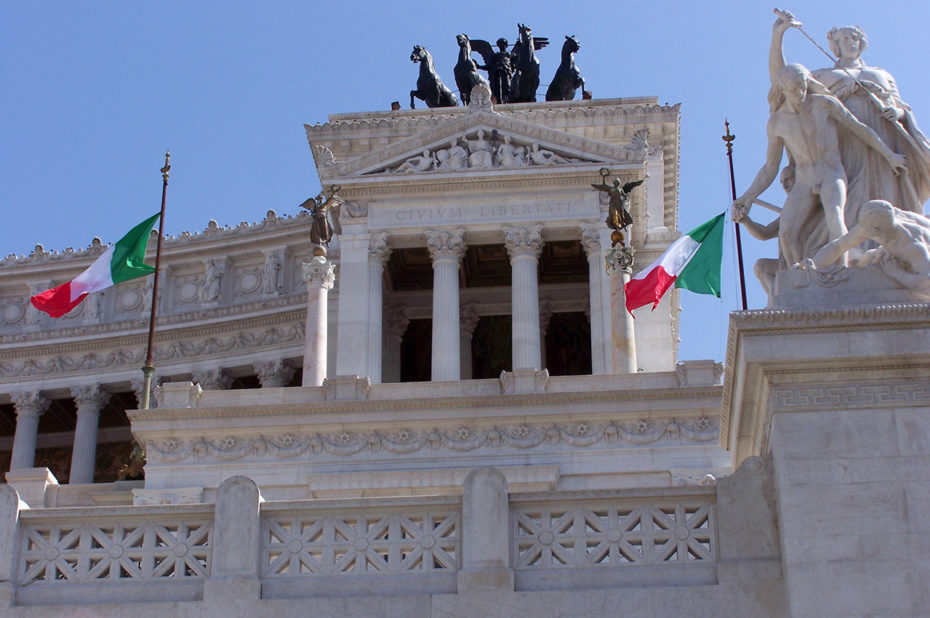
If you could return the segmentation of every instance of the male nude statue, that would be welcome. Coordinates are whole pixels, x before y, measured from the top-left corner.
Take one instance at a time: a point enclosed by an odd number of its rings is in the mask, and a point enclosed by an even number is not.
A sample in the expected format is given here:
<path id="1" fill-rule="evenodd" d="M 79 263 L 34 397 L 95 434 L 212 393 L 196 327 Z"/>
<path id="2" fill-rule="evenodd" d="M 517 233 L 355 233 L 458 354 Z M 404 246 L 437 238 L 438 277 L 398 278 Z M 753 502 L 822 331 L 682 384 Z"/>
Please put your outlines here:
<path id="1" fill-rule="evenodd" d="M 851 230 L 842 237 L 829 243 L 801 265 L 807 268 L 823 268 L 841 260 L 845 252 L 860 245 L 867 240 L 875 240 L 881 246 L 866 251 L 858 261 L 859 267 L 876 262 L 886 274 L 906 287 L 930 296 L 930 219 L 922 215 L 896 208 L 885 200 L 871 200 L 861 207 L 858 220 Z"/>
<path id="2" fill-rule="evenodd" d="M 838 147 L 838 128 L 845 129 L 883 156 L 896 174 L 906 170 L 906 162 L 903 156 L 893 152 L 882 142 L 874 131 L 860 122 L 801 65 L 789 64 L 778 71 L 769 95 L 771 114 L 767 127 L 768 143 L 765 163 L 746 192 L 733 203 L 734 218 L 738 220 L 748 212 L 752 202 L 775 180 L 784 149 L 795 166 L 795 182 L 785 201 L 778 229 L 779 248 L 786 263 L 792 265 L 801 262 L 805 255 L 802 228 L 814 210 L 821 206 L 831 240 L 840 239 L 847 231 L 844 219 L 846 195 L 846 175 L 840 159 Z M 840 260 L 845 265 L 845 254 Z"/>

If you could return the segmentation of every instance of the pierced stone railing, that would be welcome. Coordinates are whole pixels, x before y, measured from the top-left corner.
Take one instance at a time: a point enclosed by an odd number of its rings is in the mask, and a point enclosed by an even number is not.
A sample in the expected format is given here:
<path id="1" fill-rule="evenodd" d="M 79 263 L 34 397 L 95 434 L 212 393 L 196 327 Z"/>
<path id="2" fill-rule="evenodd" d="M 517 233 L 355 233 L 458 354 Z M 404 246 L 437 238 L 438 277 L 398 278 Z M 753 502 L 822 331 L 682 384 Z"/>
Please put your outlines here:
<path id="1" fill-rule="evenodd" d="M 629 494 L 598 492 L 581 495 L 518 497 L 511 499 L 511 548 L 517 588 L 528 589 L 571 588 L 583 585 L 597 587 L 602 585 L 633 584 L 655 576 L 660 568 L 666 581 L 671 577 L 690 584 L 711 583 L 715 577 L 717 552 L 715 498 L 713 489 L 698 488 L 669 494 L 662 492 L 650 497 L 633 496 Z"/>
<path id="2" fill-rule="evenodd" d="M 109 596 L 106 591 L 117 585 L 137 586 L 135 592 L 129 591 L 129 598 L 136 596 L 149 597 L 142 585 L 150 591 L 158 588 L 172 600 L 189 600 L 197 597 L 203 580 L 210 576 L 214 514 L 213 504 L 183 506 L 45 509 L 21 511 L 19 519 L 18 550 L 15 566 L 15 581 L 19 589 L 17 601 L 31 603 L 60 603 L 68 600 L 99 599 Z M 127 598 L 121 592 L 111 598 Z M 168 588 L 160 587 L 159 583 L 171 584 Z"/>
<path id="3" fill-rule="evenodd" d="M 217 489 L 215 504 L 28 509 L 10 485 L 0 485 L 0 602 L 5 595 L 16 605 L 201 601 L 327 597 L 392 596 L 407 594 L 451 594 L 485 590 L 559 590 L 651 585 L 699 585 L 717 582 L 716 488 L 712 487 L 617 491 L 555 492 L 533 495 L 509 495 L 505 476 L 495 468 L 480 468 L 467 474 L 461 496 L 441 496 L 264 502 L 256 484 L 244 476 L 228 478 Z"/>
<path id="4" fill-rule="evenodd" d="M 343 590 L 369 594 L 432 591 L 455 591 L 455 576 L 460 567 L 461 553 L 461 505 L 459 499 L 431 497 L 426 499 L 394 499 L 330 502 L 309 501 L 299 504 L 263 505 L 261 521 L 261 576 L 263 580 L 263 594 L 270 596 L 289 596 Z"/>

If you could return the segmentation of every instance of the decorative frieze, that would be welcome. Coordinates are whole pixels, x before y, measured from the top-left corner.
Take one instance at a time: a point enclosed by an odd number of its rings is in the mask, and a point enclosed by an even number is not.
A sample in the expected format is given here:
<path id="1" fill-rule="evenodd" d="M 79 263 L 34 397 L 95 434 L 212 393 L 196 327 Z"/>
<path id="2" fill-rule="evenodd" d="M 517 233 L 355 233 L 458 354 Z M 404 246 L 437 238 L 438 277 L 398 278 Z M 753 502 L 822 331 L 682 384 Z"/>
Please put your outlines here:
<path id="1" fill-rule="evenodd" d="M 330 455 L 348 457 L 364 453 L 378 453 L 406 455 L 421 451 L 448 451 L 453 452 L 521 450 L 558 447 L 583 448 L 624 444 L 631 447 L 661 444 L 710 444 L 718 439 L 718 424 L 716 419 L 701 417 L 696 419 L 680 420 L 600 421 L 596 422 L 576 421 L 553 423 L 523 423 L 508 425 L 472 425 L 449 429 L 403 429 L 362 432 L 349 430 L 327 433 L 305 433 L 263 434 L 253 437 L 234 436 L 185 439 L 177 437 L 150 440 L 145 444 L 149 461 L 167 463 L 215 458 L 220 460 L 257 459 L 288 459 L 301 456 L 311 458 Z"/>

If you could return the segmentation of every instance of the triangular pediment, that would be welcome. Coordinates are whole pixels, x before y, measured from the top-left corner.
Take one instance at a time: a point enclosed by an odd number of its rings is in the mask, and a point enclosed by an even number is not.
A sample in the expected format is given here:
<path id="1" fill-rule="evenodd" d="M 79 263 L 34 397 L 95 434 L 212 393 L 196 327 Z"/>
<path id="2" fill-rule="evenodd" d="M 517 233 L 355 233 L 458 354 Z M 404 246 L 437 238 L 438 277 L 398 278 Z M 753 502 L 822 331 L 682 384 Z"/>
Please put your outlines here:
<path id="1" fill-rule="evenodd" d="M 642 165 L 647 153 L 646 130 L 638 132 L 629 146 L 618 146 L 542 126 L 490 111 L 474 111 L 469 113 L 450 118 L 444 123 L 384 147 L 344 161 L 330 161 L 319 167 L 321 178 L 404 177 L 426 175 L 486 173 L 490 171 L 548 169 L 579 166 L 604 165 Z"/>

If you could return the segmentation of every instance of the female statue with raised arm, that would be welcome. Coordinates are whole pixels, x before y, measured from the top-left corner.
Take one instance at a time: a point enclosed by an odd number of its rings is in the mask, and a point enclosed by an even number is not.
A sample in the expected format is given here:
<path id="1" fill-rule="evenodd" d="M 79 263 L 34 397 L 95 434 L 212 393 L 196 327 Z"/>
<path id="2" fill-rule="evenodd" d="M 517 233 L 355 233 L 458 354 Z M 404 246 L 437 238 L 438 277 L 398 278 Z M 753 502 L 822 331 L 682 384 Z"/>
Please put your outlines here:
<path id="1" fill-rule="evenodd" d="M 846 214 L 847 226 L 857 221 L 859 206 L 872 199 L 884 199 L 907 211 L 923 213 L 923 205 L 930 197 L 930 142 L 919 129 L 909 106 L 901 99 L 895 82 L 891 74 L 880 68 L 866 66 L 860 57 L 867 45 L 865 33 L 857 26 L 832 29 L 828 34 L 829 47 L 837 59 L 832 67 L 813 71 L 813 77 L 826 86 L 860 122 L 871 128 L 892 151 L 904 154 L 908 161 L 908 174 L 896 175 L 879 154 L 847 132 L 841 132 L 839 139 L 841 161 L 848 177 L 848 190 Z M 781 36 L 787 28 L 802 26 L 789 12 L 776 12 L 784 23 L 782 27 L 777 26 L 770 54 L 770 74 L 784 64 Z"/>

